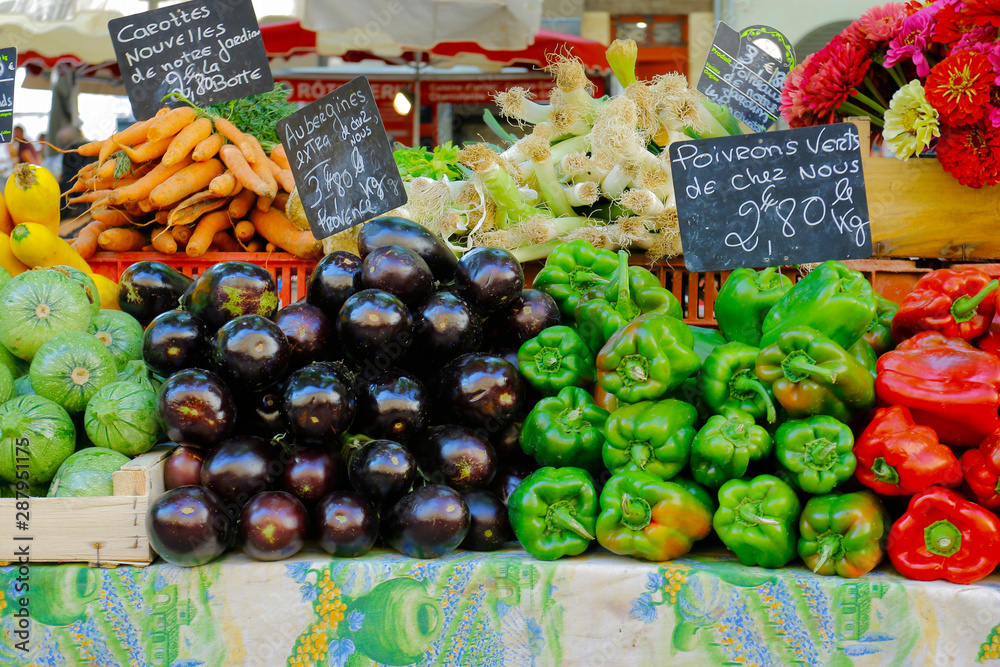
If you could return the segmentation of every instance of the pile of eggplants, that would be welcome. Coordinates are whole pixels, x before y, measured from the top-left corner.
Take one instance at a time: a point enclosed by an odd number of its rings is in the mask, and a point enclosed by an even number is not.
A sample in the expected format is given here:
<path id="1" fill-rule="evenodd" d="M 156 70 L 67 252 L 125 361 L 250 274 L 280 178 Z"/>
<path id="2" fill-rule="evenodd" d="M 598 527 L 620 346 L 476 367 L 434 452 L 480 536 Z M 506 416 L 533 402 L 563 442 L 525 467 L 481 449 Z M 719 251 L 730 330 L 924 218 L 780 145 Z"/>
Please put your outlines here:
<path id="1" fill-rule="evenodd" d="M 511 538 L 505 498 L 536 465 L 518 446 L 520 422 L 536 400 L 515 366 L 519 345 L 560 320 L 557 305 L 546 293 L 525 288 L 522 268 L 510 253 L 497 248 L 476 248 L 459 258 L 430 231 L 406 219 L 384 217 L 367 222 L 359 233 L 360 257 L 343 251 L 324 256 L 310 276 L 305 300 L 279 308 L 276 285 L 267 270 L 242 262 L 221 262 L 193 280 L 158 262 L 140 262 L 127 269 L 120 282 L 120 305 L 146 325 L 142 355 L 162 381 L 156 409 L 169 439 L 178 445 L 165 463 L 167 492 L 149 508 L 146 528 L 155 549 L 167 560 L 184 566 L 206 563 L 237 544 L 252 558 L 271 561 L 291 556 L 312 539 L 334 556 L 359 557 L 379 542 L 411 557 L 432 558 L 460 548 L 483 551 L 498 549 Z"/>

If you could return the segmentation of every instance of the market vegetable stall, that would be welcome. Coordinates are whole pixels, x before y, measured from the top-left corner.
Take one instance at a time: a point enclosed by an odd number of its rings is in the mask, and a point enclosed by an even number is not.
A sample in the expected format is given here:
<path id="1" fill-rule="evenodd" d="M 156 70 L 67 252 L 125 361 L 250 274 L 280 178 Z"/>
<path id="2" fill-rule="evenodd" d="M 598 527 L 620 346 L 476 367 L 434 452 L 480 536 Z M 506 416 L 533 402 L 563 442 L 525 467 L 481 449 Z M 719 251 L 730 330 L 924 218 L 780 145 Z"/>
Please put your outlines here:
<path id="1" fill-rule="evenodd" d="M 161 561 L 145 568 L 94 569 L 80 565 L 32 566 L 32 651 L 28 664 L 156 664 L 253 665 L 304 664 L 294 658 L 310 654 L 306 664 L 352 665 L 389 664 L 494 665 L 567 664 L 605 665 L 720 664 L 892 665 L 921 663 L 970 664 L 1000 658 L 1000 575 L 967 586 L 905 580 L 884 566 L 855 581 L 819 576 L 798 565 L 772 570 L 744 567 L 730 557 L 698 555 L 654 565 L 596 550 L 580 557 L 550 562 L 536 561 L 518 548 L 489 554 L 459 552 L 426 562 L 379 549 L 360 559 L 336 559 L 311 549 L 283 562 L 256 562 L 235 554 L 200 568 L 177 568 Z M 3 633 L 11 631 L 17 606 L 9 588 L 15 567 L 0 568 Z M 335 629 L 335 639 L 326 642 L 323 624 Z M 0 653 L 0 661 L 10 665 L 11 653 Z"/>

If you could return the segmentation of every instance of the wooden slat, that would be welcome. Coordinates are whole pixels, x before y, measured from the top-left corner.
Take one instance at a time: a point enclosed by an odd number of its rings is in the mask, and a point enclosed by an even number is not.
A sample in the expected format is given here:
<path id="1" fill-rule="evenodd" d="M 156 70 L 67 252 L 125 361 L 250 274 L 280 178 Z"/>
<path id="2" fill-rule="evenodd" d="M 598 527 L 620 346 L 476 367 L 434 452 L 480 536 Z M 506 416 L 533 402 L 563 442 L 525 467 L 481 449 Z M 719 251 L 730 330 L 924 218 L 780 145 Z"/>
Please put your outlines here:
<path id="1" fill-rule="evenodd" d="M 17 499 L 0 499 L 0 557 L 7 558 L 16 553 L 17 546 L 28 544 L 31 562 L 86 562 L 98 566 L 112 566 L 122 564 L 147 565 L 156 557 L 149 544 L 145 529 L 145 518 L 149 505 L 164 492 L 163 469 L 165 461 L 173 447 L 169 445 L 160 445 L 128 462 L 113 474 L 114 496 L 70 498 L 28 498 L 28 531 L 17 531 Z M 17 541 L 14 537 L 31 537 L 31 541 Z"/>

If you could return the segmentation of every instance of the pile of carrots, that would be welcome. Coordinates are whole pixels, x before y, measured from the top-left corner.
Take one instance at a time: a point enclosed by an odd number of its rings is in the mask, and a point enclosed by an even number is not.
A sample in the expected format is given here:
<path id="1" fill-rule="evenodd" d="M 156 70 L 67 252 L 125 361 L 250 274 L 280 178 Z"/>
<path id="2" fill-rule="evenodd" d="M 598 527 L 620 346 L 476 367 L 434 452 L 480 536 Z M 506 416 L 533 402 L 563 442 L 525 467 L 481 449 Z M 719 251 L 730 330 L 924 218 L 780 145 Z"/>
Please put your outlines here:
<path id="1" fill-rule="evenodd" d="M 151 119 L 140 121 L 102 141 L 88 143 L 77 149 L 80 154 L 99 158 L 79 171 L 68 202 L 90 204 L 91 222 L 81 229 L 72 247 L 87 260 L 99 249 L 112 252 L 153 251 L 168 254 L 183 252 L 196 258 L 208 252 L 260 252 L 285 251 L 303 259 L 320 257 L 323 248 L 310 231 L 298 229 L 288 221 L 283 210 L 295 185 L 283 147 L 278 143 L 268 155 L 256 137 L 242 131 L 225 118 L 205 116 L 192 107 L 163 108 Z"/>

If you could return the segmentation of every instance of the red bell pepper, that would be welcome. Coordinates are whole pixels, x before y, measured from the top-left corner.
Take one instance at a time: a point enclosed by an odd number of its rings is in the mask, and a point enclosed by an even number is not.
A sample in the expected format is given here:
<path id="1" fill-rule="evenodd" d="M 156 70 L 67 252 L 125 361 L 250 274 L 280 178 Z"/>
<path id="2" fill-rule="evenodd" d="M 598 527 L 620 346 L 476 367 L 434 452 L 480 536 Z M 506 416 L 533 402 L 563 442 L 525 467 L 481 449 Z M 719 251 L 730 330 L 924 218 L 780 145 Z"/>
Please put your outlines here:
<path id="1" fill-rule="evenodd" d="M 950 448 L 940 443 L 933 429 L 915 423 L 909 409 L 903 405 L 878 409 L 868 426 L 855 442 L 854 451 L 857 461 L 855 476 L 866 486 L 882 495 L 912 495 L 936 484 L 948 487 L 957 487 L 962 481 L 962 467 Z"/>
<path id="2" fill-rule="evenodd" d="M 1000 562 L 1000 519 L 990 511 L 970 501 L 956 491 L 940 487 L 932 487 L 912 496 L 906 511 L 892 527 L 888 536 L 887 549 L 892 563 L 899 573 L 908 578 L 923 581 L 942 579 L 955 583 L 969 584 L 989 575 Z"/>
<path id="3" fill-rule="evenodd" d="M 878 359 L 875 388 L 881 406 L 903 405 L 910 409 L 915 422 L 933 428 L 942 443 L 955 446 L 976 446 L 987 436 L 1000 428 L 998 413 L 1000 406 L 1000 358 L 978 350 L 964 340 L 947 337 L 938 332 L 926 331 L 917 334 Z"/>
<path id="4" fill-rule="evenodd" d="M 947 336 L 971 340 L 986 332 L 996 312 L 995 292 L 1000 281 L 990 280 L 989 276 L 974 267 L 959 270 L 943 269 L 930 272 L 917 281 L 913 289 L 904 299 L 892 321 L 892 335 L 896 341 L 900 342 L 922 331 L 938 331 Z"/>
<path id="5" fill-rule="evenodd" d="M 974 501 L 988 508 L 993 509 L 1000 507 L 1000 432 L 992 434 L 982 441 L 978 448 L 967 450 L 962 456 L 960 461 L 966 484 Z"/>
<path id="6" fill-rule="evenodd" d="M 973 344 L 976 348 L 994 355 L 1000 357 L 1000 310 L 998 312 L 984 334 L 974 340 Z"/>

